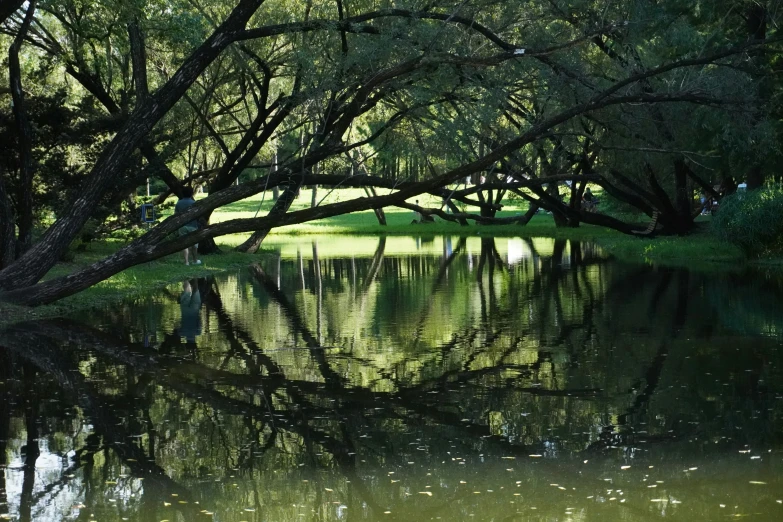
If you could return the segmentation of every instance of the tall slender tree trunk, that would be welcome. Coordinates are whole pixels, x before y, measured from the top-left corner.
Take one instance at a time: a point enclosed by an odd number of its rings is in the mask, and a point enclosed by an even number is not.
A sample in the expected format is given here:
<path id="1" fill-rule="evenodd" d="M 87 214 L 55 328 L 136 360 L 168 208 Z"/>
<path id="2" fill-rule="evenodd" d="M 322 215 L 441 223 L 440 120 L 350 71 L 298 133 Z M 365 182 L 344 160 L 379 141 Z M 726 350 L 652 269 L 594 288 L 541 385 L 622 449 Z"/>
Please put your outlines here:
<path id="1" fill-rule="evenodd" d="M 517 223 L 524 226 L 529 223 L 532 218 L 539 210 L 539 206 L 534 204 L 530 204 L 528 209 L 524 215 L 520 219 Z"/>
<path id="2" fill-rule="evenodd" d="M 0 270 L 9 265 L 14 261 L 16 248 L 15 225 L 14 213 L 11 204 L 10 198 L 3 179 L 4 171 L 0 175 Z"/>
<path id="3" fill-rule="evenodd" d="M 276 149 L 273 159 L 273 162 L 271 170 L 271 173 L 276 173 L 278 168 L 278 154 Z M 279 199 L 280 193 L 278 186 L 274 186 L 272 193 L 272 201 L 275 202 Z"/>
<path id="4" fill-rule="evenodd" d="M 378 222 L 382 226 L 386 226 L 387 224 L 384 210 L 382 208 L 378 208 L 373 210 Z M 369 197 L 377 197 L 377 194 L 374 187 L 364 187 L 365 194 Z"/>
<path id="5" fill-rule="evenodd" d="M 678 229 L 678 233 L 685 233 L 689 232 L 693 225 L 693 219 L 691 207 L 691 200 L 687 185 L 687 166 L 681 157 L 674 162 L 675 195 L 674 206 L 676 211 L 679 224 Z"/>
<path id="6" fill-rule="evenodd" d="M 27 116 L 24 92 L 22 88 L 19 53 L 35 12 L 36 2 L 32 0 L 29 4 L 23 23 L 9 50 L 9 69 L 10 85 L 13 102 L 13 111 L 16 129 L 19 141 L 20 179 L 17 198 L 18 233 L 16 251 L 16 258 L 29 248 L 32 242 L 33 216 L 33 173 L 32 150 L 32 130 Z"/>

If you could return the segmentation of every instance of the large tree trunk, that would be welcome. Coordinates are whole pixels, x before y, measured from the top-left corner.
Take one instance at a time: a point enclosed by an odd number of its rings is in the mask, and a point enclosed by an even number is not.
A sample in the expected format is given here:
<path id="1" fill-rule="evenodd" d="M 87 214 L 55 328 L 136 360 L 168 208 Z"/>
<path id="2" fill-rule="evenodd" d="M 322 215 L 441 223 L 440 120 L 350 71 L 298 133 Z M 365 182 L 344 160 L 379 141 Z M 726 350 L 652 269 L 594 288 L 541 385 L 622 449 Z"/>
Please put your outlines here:
<path id="1" fill-rule="evenodd" d="M 232 42 L 232 34 L 244 28 L 248 20 L 260 6 L 263 0 L 240 0 L 237 6 L 225 21 L 197 50 L 192 53 L 169 81 L 153 96 L 136 110 L 121 130 L 104 150 L 82 186 L 78 196 L 71 204 L 67 212 L 50 227 L 40 240 L 21 257 L 0 272 L 0 289 L 14 289 L 34 284 L 54 266 L 89 218 L 95 205 L 109 188 L 125 166 L 125 161 L 158 121 L 168 112 L 209 64 Z"/>
<path id="2" fill-rule="evenodd" d="M 694 216 L 691 207 L 691 200 L 687 185 L 687 181 L 688 177 L 687 172 L 688 168 L 683 158 L 680 158 L 674 161 L 675 196 L 675 200 L 674 204 L 676 212 L 677 221 L 675 233 L 682 234 L 688 233 L 692 229 Z"/>
<path id="3" fill-rule="evenodd" d="M 14 215 L 9 196 L 6 189 L 3 177 L 4 173 L 0 173 L 0 269 L 9 265 L 14 261 L 16 248 L 15 223 Z"/>
<path id="4" fill-rule="evenodd" d="M 533 217 L 538 211 L 540 207 L 534 204 L 530 204 L 528 209 L 524 215 L 519 219 L 518 224 L 523 226 L 528 224 Z"/>
<path id="5" fill-rule="evenodd" d="M 198 254 L 203 255 L 222 254 L 222 250 L 218 246 L 214 239 L 215 238 L 208 238 L 198 243 Z"/>
<path id="6" fill-rule="evenodd" d="M 578 213 L 574 212 L 569 212 L 570 208 L 565 204 L 562 201 L 557 183 L 550 183 L 547 189 L 547 193 L 560 204 L 551 209 L 556 228 L 577 228 L 579 225 Z"/>
<path id="7" fill-rule="evenodd" d="M 17 196 L 17 205 L 18 231 L 16 254 L 17 258 L 28 249 L 32 242 L 33 214 L 33 179 L 32 144 L 32 131 L 26 112 L 25 98 L 21 81 L 21 71 L 19 59 L 19 52 L 32 20 L 35 10 L 35 0 L 31 0 L 29 4 L 23 23 L 9 50 L 9 69 L 10 85 L 13 101 L 13 111 L 19 143 L 20 173 L 20 181 Z"/>

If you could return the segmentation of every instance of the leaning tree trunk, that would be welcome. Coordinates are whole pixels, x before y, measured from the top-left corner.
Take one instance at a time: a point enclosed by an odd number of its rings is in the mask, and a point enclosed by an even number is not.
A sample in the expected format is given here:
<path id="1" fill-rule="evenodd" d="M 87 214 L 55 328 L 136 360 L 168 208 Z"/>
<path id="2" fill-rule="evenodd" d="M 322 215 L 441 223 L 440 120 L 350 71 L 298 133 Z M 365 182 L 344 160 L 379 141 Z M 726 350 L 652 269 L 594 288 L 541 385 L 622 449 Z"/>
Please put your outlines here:
<path id="1" fill-rule="evenodd" d="M 195 51 L 191 54 L 168 82 L 136 110 L 98 159 L 91 172 L 78 191 L 78 196 L 71 204 L 68 209 L 46 232 L 41 239 L 22 256 L 9 266 L 0 271 L 0 289 L 8 290 L 32 285 L 41 279 L 57 262 L 86 223 L 98 201 L 112 185 L 124 167 L 125 161 L 161 118 L 166 115 L 192 84 L 232 41 L 233 35 L 244 28 L 248 20 L 262 4 L 264 0 L 239 0 L 238 4 L 222 25 Z"/>
<path id="2" fill-rule="evenodd" d="M 661 226 L 664 234 L 686 235 L 692 231 L 695 217 L 692 212 L 687 180 L 688 176 L 688 167 L 681 157 L 673 162 L 674 179 L 674 197 L 672 201 L 665 189 L 659 184 L 652 168 L 648 164 L 648 179 L 654 200 L 655 207 L 659 212 L 658 222 Z"/>
<path id="3" fill-rule="evenodd" d="M 449 198 L 446 202 L 446 207 L 450 210 L 452 214 L 459 214 L 461 211 L 459 207 Z M 468 221 L 464 218 L 458 218 L 458 223 L 462 226 L 469 226 Z"/>
<path id="4" fill-rule="evenodd" d="M 532 218 L 538 211 L 540 207 L 534 204 L 530 204 L 528 209 L 524 215 L 519 219 L 518 224 L 523 226 L 528 224 Z"/>
<path id="5" fill-rule="evenodd" d="M 374 214 L 375 214 L 379 224 L 382 226 L 386 226 L 387 224 L 384 210 L 381 208 L 374 209 Z M 369 197 L 373 197 L 377 196 L 377 194 L 374 187 L 364 187 L 365 194 Z"/>
<path id="6" fill-rule="evenodd" d="M 298 179 L 292 181 L 274 204 L 267 217 L 274 218 L 280 217 L 287 213 L 297 196 L 302 184 L 302 178 L 298 176 Z M 255 253 L 271 229 L 269 228 L 264 228 L 256 231 L 243 243 L 236 248 L 237 251 L 248 253 Z"/>

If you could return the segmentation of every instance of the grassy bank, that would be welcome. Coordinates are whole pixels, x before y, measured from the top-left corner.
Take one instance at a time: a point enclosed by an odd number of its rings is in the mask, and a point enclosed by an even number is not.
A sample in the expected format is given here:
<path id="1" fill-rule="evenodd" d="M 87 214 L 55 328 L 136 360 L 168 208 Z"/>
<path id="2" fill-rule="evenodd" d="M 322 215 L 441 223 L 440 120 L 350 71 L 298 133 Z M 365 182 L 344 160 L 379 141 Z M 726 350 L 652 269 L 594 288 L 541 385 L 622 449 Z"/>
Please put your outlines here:
<path id="1" fill-rule="evenodd" d="M 0 325 L 24 320 L 63 316 L 81 310 L 104 306 L 117 300 L 144 294 L 167 285 L 189 278 L 202 277 L 249 265 L 259 258 L 258 256 L 233 252 L 227 248 L 225 254 L 206 257 L 202 265 L 185 266 L 181 254 L 167 256 L 158 260 L 133 267 L 117 274 L 80 293 L 60 300 L 52 304 L 31 309 L 0 302 Z M 59 263 L 48 273 L 44 280 L 60 277 L 84 268 L 121 248 L 125 242 L 111 241 L 93 242 L 88 250 L 78 253 L 73 261 Z"/>
<path id="2" fill-rule="evenodd" d="M 427 225 L 410 224 L 415 215 L 407 209 L 389 208 L 385 210 L 387 225 L 381 227 L 372 211 L 359 212 L 304 224 L 278 228 L 273 231 L 273 235 L 295 236 L 344 235 L 427 236 L 450 235 L 454 236 L 535 237 L 547 237 L 598 242 L 606 251 L 627 262 L 649 262 L 681 266 L 693 266 L 717 268 L 721 265 L 737 265 L 745 262 L 745 256 L 739 248 L 730 243 L 717 240 L 706 232 L 709 217 L 697 217 L 703 230 L 687 237 L 665 237 L 652 239 L 629 236 L 607 228 L 585 225 L 575 228 L 556 228 L 551 214 L 539 213 L 525 226 L 503 225 L 474 225 L 463 227 L 456 223 L 440 221 Z M 264 215 L 271 207 L 271 199 L 258 195 L 222 208 L 215 216 L 216 221 Z M 323 203 L 337 202 L 364 195 L 357 189 L 344 189 L 327 192 L 321 189 L 315 198 Z M 504 207 L 497 217 L 506 217 L 520 215 L 527 211 L 527 203 L 519 200 L 504 201 Z M 311 191 L 303 191 L 294 204 L 293 209 L 308 208 L 311 202 Z M 422 196 L 417 198 L 422 206 L 439 207 L 440 199 L 433 196 Z M 244 240 L 244 235 L 222 237 L 224 243 L 235 245 Z M 647 216 L 640 216 L 641 222 L 646 222 Z"/>
<path id="3" fill-rule="evenodd" d="M 556 228 L 551 216 L 543 213 L 536 215 L 526 226 L 502 225 L 489 226 L 475 225 L 463 227 L 455 223 L 441 222 L 423 225 L 410 223 L 414 216 L 410 210 L 392 208 L 386 210 L 387 227 L 379 225 L 373 211 L 361 212 L 273 230 L 267 243 L 280 243 L 292 239 L 310 237 L 339 236 L 343 252 L 352 252 L 350 236 L 413 236 L 425 238 L 437 236 L 540 237 L 598 242 L 607 252 L 627 262 L 651 262 L 670 265 L 697 267 L 736 266 L 745 262 L 741 249 L 717 240 L 705 232 L 682 238 L 672 237 L 651 239 L 628 236 L 606 228 L 584 225 L 576 229 Z M 200 277 L 251 264 L 259 257 L 233 252 L 232 248 L 246 238 L 245 234 L 220 237 L 218 243 L 226 254 L 206 257 L 204 265 L 185 266 L 179 254 L 128 269 L 85 291 L 50 305 L 31 310 L 0 303 L 0 323 L 35 317 L 58 316 L 116 301 L 121 298 L 141 294 L 190 277 Z M 125 245 L 124 240 L 93 242 L 87 251 L 76 253 L 73 261 L 59 264 L 45 277 L 49 279 L 72 273 L 108 255 Z M 213 222 L 264 215 L 271 207 L 272 201 L 259 195 L 224 207 L 213 215 Z M 323 191 L 317 199 L 324 204 L 360 196 L 354 188 L 329 192 Z M 518 215 L 526 211 L 526 204 L 512 201 L 506 204 L 500 216 Z M 294 209 L 308 208 L 311 200 L 308 190 L 294 203 Z M 438 206 L 441 200 L 433 197 L 419 197 L 422 206 Z"/>
<path id="4" fill-rule="evenodd" d="M 717 269 L 735 267 L 743 264 L 747 261 L 742 251 L 735 245 L 720 241 L 705 233 L 681 237 L 664 237 L 651 239 L 639 238 L 623 235 L 610 236 L 598 238 L 597 242 L 609 253 L 621 260 L 631 262 L 645 262 L 671 266 L 680 266 L 690 268 L 700 268 Z"/>

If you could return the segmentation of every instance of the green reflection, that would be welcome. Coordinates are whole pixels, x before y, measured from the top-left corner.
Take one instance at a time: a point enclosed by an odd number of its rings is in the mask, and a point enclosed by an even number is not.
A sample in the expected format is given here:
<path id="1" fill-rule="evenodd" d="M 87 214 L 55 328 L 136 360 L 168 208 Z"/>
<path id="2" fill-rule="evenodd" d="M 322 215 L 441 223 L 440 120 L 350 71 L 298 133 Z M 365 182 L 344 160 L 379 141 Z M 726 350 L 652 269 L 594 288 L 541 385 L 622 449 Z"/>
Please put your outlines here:
<path id="1" fill-rule="evenodd" d="M 782 374 L 776 323 L 780 309 L 779 282 L 751 274 L 714 276 L 616 263 L 589 244 L 537 239 L 461 239 L 454 236 L 420 243 L 410 238 L 358 240 L 355 249 L 326 242 L 285 244 L 249 269 L 211 279 L 197 280 L 84 317 L 28 323 L 0 332 L 0 392 L 9 399 L 0 406 L 0 441 L 4 468 L 0 514 L 19 520 L 438 520 L 707 520 L 744 515 L 777 521 L 783 512 L 780 478 Z"/>

